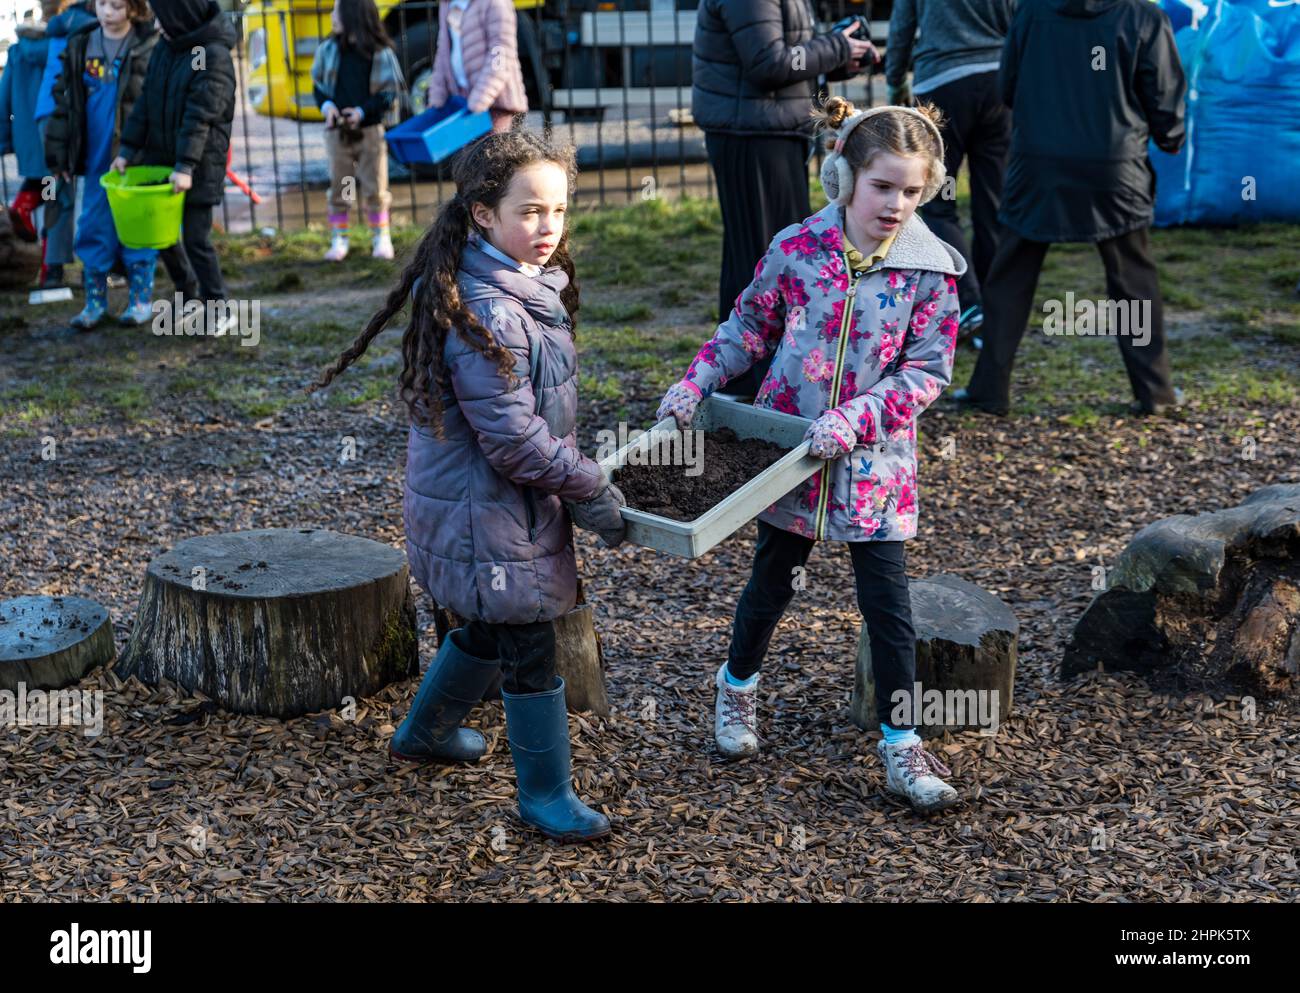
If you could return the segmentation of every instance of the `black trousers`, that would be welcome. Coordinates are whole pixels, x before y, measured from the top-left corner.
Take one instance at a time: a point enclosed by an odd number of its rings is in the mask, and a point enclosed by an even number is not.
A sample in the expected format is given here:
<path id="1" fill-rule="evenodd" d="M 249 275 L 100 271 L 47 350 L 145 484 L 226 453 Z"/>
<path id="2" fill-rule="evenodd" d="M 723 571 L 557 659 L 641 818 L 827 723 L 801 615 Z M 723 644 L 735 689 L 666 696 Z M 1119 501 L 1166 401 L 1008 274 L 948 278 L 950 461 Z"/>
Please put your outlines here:
<path id="1" fill-rule="evenodd" d="M 195 299 L 207 301 L 228 299 L 229 295 L 220 267 L 219 257 L 211 242 L 212 217 L 214 208 L 210 205 L 192 205 L 187 202 L 184 207 L 182 219 L 182 240 L 160 253 L 169 276 L 186 300 Z"/>
<path id="2" fill-rule="evenodd" d="M 495 624 L 474 620 L 464 626 L 464 648 L 472 654 L 483 659 L 500 658 L 502 669 L 502 688 L 513 694 L 526 694 L 544 692 L 555 688 L 556 661 L 555 625 L 550 621 L 527 624 Z"/>
<path id="3" fill-rule="evenodd" d="M 853 566 L 858 605 L 868 627 L 874 676 L 877 717 L 882 724 L 888 723 L 894 691 L 913 693 L 915 676 L 915 633 L 912 620 L 903 541 L 848 541 Z M 746 679 L 759 670 L 777 625 L 795 594 L 794 568 L 805 566 L 815 541 L 758 520 L 758 539 L 751 577 L 737 604 L 727 668 L 736 679 Z M 897 725 L 901 731 L 914 725 Z"/>
<path id="4" fill-rule="evenodd" d="M 812 146 L 808 139 L 786 136 L 747 136 L 706 133 L 706 149 L 717 184 L 723 223 L 723 255 L 719 287 L 718 323 L 725 323 L 742 291 L 753 281 L 755 268 L 775 235 L 782 228 L 805 219 L 811 212 L 807 162 Z M 768 358 L 726 384 L 719 392 L 734 395 L 755 395 L 771 363 Z"/>
<path id="5" fill-rule="evenodd" d="M 1038 279 L 1049 243 L 1028 240 L 1005 228 L 984 289 L 985 306 L 984 343 L 967 390 L 970 398 L 986 406 L 1007 407 L 1010 403 L 1010 385 L 1015 356 L 1028 322 Z M 1174 398 L 1164 332 L 1158 272 L 1150 251 L 1149 229 L 1141 228 L 1120 236 L 1096 243 L 1105 269 L 1107 297 L 1116 301 L 1150 301 L 1151 337 L 1145 345 L 1138 344 L 1132 335 L 1116 335 L 1133 393 L 1139 403 L 1149 409 L 1153 403 L 1170 403 Z"/>
<path id="6" fill-rule="evenodd" d="M 947 175 L 955 178 L 964 160 L 970 172 L 970 206 L 973 237 L 969 245 L 959 220 L 956 201 L 939 196 L 920 208 L 923 219 L 935 234 L 958 250 L 968 261 L 967 271 L 957 282 L 961 310 L 982 305 L 981 288 L 988 275 L 999 241 L 998 211 L 1000 206 L 1011 131 L 1011 111 L 1000 100 L 997 70 L 961 78 L 918 96 L 918 100 L 934 102 L 944 114 L 943 135 Z"/>

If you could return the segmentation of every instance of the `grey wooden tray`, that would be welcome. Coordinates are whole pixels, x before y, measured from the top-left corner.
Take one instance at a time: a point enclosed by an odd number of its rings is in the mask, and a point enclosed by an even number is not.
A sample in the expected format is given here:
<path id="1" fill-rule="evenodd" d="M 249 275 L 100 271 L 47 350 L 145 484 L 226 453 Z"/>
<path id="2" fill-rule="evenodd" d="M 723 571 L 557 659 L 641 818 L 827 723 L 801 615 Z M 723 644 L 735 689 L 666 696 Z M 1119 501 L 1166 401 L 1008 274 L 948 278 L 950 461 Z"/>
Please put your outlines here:
<path id="1" fill-rule="evenodd" d="M 810 419 L 752 406 L 729 397 L 713 395 L 700 403 L 690 428 L 708 431 L 729 426 L 740 437 L 769 441 L 792 450 L 728 497 L 691 522 L 682 522 L 627 507 L 622 509 L 628 542 L 688 558 L 699 557 L 812 475 L 825 464 L 823 460 L 809 454 L 809 443 L 802 439 L 811 423 Z M 627 462 L 630 452 L 647 449 L 664 435 L 679 434 L 674 419 L 671 415 L 599 463 L 608 477 Z"/>

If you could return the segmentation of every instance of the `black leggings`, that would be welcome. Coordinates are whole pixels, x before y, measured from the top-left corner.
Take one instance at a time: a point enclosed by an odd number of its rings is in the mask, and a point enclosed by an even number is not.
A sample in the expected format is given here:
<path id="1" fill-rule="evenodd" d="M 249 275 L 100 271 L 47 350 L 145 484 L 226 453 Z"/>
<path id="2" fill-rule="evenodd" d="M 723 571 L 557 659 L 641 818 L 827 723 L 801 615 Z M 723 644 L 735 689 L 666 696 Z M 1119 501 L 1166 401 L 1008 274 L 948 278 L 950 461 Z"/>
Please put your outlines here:
<path id="1" fill-rule="evenodd" d="M 193 205 L 186 203 L 183 209 L 182 239 L 160 253 L 169 276 L 186 300 L 221 301 L 228 299 L 229 294 L 222 274 L 218 255 L 211 243 L 211 234 L 213 207 L 209 205 Z"/>
<path id="2" fill-rule="evenodd" d="M 550 621 L 527 624 L 495 624 L 474 620 L 463 626 L 463 647 L 472 654 L 483 659 L 500 658 L 504 690 L 513 694 L 526 694 L 544 692 L 555 688 L 556 648 L 554 623 Z"/>
<path id="3" fill-rule="evenodd" d="M 915 668 L 915 634 L 912 623 L 903 541 L 848 541 L 855 577 L 857 601 L 869 631 L 877 716 L 881 724 L 888 724 L 894 691 L 914 692 Z M 805 566 L 815 541 L 758 520 L 758 538 L 752 574 L 737 604 L 727 668 L 735 678 L 743 680 L 758 672 L 774 632 L 795 593 L 795 568 Z M 906 731 L 914 725 L 890 725 Z"/>

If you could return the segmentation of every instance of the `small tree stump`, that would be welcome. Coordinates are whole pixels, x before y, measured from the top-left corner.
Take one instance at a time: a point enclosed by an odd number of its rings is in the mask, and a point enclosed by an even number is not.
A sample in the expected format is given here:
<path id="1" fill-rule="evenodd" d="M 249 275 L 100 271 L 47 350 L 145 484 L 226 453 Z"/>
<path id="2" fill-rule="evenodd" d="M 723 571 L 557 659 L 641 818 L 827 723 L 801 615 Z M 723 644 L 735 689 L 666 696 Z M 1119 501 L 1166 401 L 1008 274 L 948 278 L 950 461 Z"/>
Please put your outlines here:
<path id="1" fill-rule="evenodd" d="M 321 530 L 272 529 L 189 538 L 150 563 L 132 637 L 115 671 L 124 678 L 133 675 L 150 686 L 169 678 L 191 692 L 198 689 L 230 711 L 284 717 L 338 707 L 345 697 L 362 698 L 389 684 L 418 674 L 417 636 L 407 561 L 403 552 L 368 539 Z"/>
<path id="2" fill-rule="evenodd" d="M 595 627 L 593 608 L 586 603 L 579 577 L 577 603 L 573 609 L 555 620 L 557 673 L 565 682 L 566 708 L 571 712 L 589 711 L 603 717 L 608 716 L 610 711 L 604 677 L 604 660 L 599 634 Z M 435 627 L 439 646 L 450 630 L 463 626 L 467 620 L 439 604 L 434 610 Z M 483 700 L 500 698 L 501 677 L 500 673 L 484 694 Z"/>
<path id="3" fill-rule="evenodd" d="M 59 689 L 78 681 L 91 669 L 112 662 L 115 652 L 111 620 L 107 609 L 92 601 L 72 596 L 24 596 L 0 602 L 0 690 L 17 692 L 20 682 L 28 689 Z"/>
<path id="4" fill-rule="evenodd" d="M 1137 533 L 1118 558 L 1106 585 L 1078 621 L 1060 664 L 1062 678 L 1097 669 L 1135 671 L 1171 689 L 1226 693 L 1232 689 L 1265 696 L 1300 695 L 1300 484 L 1276 484 L 1256 490 L 1238 506 L 1194 515 L 1177 515 L 1154 522 Z"/>
<path id="5" fill-rule="evenodd" d="M 898 723 L 915 725 L 922 738 L 940 737 L 944 732 L 977 729 L 993 731 L 1012 709 L 1019 623 L 1012 611 L 998 598 L 960 577 L 943 574 L 909 583 L 913 624 L 916 634 L 916 680 L 920 688 L 916 701 L 907 703 L 907 719 Z M 855 683 L 850 705 L 854 723 L 865 730 L 877 730 L 875 690 L 867 625 L 860 627 Z M 909 694 L 918 694 L 914 687 L 908 687 Z"/>

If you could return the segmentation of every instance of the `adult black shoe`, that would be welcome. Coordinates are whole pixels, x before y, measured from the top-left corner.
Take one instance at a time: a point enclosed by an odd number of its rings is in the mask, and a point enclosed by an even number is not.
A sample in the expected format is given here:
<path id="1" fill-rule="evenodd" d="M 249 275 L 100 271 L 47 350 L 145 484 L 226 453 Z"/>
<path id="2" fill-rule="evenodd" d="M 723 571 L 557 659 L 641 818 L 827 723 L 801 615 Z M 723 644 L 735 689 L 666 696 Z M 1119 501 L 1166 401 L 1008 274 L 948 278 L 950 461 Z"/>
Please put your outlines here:
<path id="1" fill-rule="evenodd" d="M 1128 408 L 1131 415 L 1136 417 L 1165 416 L 1182 407 L 1185 399 L 1185 395 L 1182 389 L 1174 387 L 1174 401 L 1159 402 L 1152 404 L 1145 404 L 1138 401 L 1133 401 Z"/>

